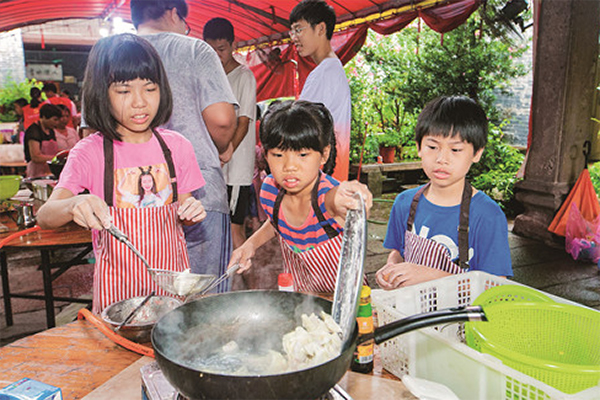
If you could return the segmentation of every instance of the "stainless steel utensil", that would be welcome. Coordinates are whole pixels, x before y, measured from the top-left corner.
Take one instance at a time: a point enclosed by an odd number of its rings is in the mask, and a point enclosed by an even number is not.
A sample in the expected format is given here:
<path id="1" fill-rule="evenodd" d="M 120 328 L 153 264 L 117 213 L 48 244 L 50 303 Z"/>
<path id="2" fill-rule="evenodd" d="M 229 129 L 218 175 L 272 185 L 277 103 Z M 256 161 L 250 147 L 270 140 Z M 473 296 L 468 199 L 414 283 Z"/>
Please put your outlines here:
<path id="1" fill-rule="evenodd" d="M 359 202 L 359 206 L 354 210 L 348 211 L 345 221 L 341 255 L 338 265 L 338 272 L 331 314 L 334 321 L 338 323 L 342 331 L 342 339 L 343 343 L 350 339 L 356 322 L 356 318 L 362 284 L 367 241 L 367 225 L 365 204 L 361 194 L 357 192 L 355 196 Z"/>
<path id="2" fill-rule="evenodd" d="M 155 282 L 164 290 L 174 295 L 186 297 L 198 293 L 202 291 L 216 279 L 216 276 L 211 274 L 199 274 L 191 273 L 189 269 L 182 271 L 175 271 L 163 269 L 149 268 L 148 270 L 152 275 Z"/>
<path id="3" fill-rule="evenodd" d="M 117 332 L 124 326 L 131 321 L 150 299 L 152 297 L 155 295 L 155 291 L 152 291 L 149 295 L 145 297 L 141 303 L 130 312 L 127 316 L 113 331 Z"/>
<path id="4" fill-rule="evenodd" d="M 145 258 L 133 244 L 129 240 L 128 236 L 121 231 L 112 224 L 107 230 L 110 234 L 114 236 L 115 238 L 123 243 L 133 251 L 140 259 L 144 263 L 148 270 L 152 269 L 151 268 L 148 262 Z"/>
<path id="5" fill-rule="evenodd" d="M 207 293 L 216 287 L 231 276 L 231 275 L 239 269 L 240 265 L 239 263 L 236 263 L 217 279 L 211 283 L 208 287 L 203 290 L 202 290 L 200 294 L 203 295 Z"/>

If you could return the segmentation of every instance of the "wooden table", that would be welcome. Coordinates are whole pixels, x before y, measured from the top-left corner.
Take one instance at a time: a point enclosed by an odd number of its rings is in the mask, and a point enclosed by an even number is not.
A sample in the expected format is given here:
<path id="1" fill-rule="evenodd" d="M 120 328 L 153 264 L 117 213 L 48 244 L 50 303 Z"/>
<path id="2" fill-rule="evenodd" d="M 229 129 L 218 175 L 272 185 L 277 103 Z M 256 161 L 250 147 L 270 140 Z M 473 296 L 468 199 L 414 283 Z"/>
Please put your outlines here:
<path id="1" fill-rule="evenodd" d="M 64 399 L 83 399 L 87 400 L 108 399 L 119 399 L 136 400 L 141 398 L 141 380 L 138 368 L 152 360 L 121 348 L 108 339 L 88 321 L 80 320 L 30 336 L 0 348 L 0 388 L 24 377 L 28 377 L 61 388 Z M 400 381 L 383 378 L 375 374 L 367 375 L 348 372 L 339 383 L 355 400 L 380 398 L 385 399 L 416 399 L 404 386 Z"/>
<path id="2" fill-rule="evenodd" d="M 2 280 L 2 285 L 7 326 L 13 325 L 13 319 L 11 298 L 22 298 L 45 300 L 47 327 L 52 329 L 55 325 L 54 301 L 64 301 L 90 304 L 92 300 L 86 299 L 63 297 L 57 297 L 53 296 L 52 282 L 74 265 L 79 265 L 87 263 L 86 255 L 92 250 L 91 232 L 73 223 L 71 223 L 58 229 L 52 230 L 39 230 L 13 239 L 4 245 L 0 250 L 0 276 Z M 44 295 L 37 295 L 17 293 L 11 293 L 10 289 L 7 256 L 7 251 L 20 251 L 22 250 L 39 250 L 41 254 L 41 262 L 40 269 L 43 275 Z M 83 249 L 74 257 L 65 261 L 51 261 L 51 251 L 64 248 L 78 248 Z M 17 225 L 6 213 L 0 213 L 0 222 L 8 227 L 10 231 L 0 233 L 1 240 L 19 231 Z"/>
<path id="3" fill-rule="evenodd" d="M 360 181 L 368 186 L 374 197 L 381 197 L 381 194 L 388 191 L 383 189 L 390 189 L 389 191 L 399 191 L 401 184 L 412 184 L 417 183 L 419 179 L 423 174 L 421 163 L 420 161 L 414 161 L 412 162 L 386 163 L 380 164 L 366 164 L 361 167 Z M 358 172 L 358 165 L 354 164 L 350 166 L 350 177 L 355 179 Z M 390 188 L 384 188 L 385 184 L 390 183 Z"/>
<path id="4" fill-rule="evenodd" d="M 25 176 L 27 164 L 27 162 L 0 162 L 0 175 L 20 175 Z"/>

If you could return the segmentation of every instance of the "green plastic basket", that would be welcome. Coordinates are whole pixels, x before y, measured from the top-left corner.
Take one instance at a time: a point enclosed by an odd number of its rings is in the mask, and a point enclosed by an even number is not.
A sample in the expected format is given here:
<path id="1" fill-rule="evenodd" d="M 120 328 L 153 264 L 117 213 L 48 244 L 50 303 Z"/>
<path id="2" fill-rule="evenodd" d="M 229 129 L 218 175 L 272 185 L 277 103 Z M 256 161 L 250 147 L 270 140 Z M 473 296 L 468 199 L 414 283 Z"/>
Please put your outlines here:
<path id="1" fill-rule="evenodd" d="M 503 301 L 484 305 L 484 310 L 489 321 L 469 322 L 465 324 L 466 341 L 469 346 L 482 352 L 495 356 L 508 366 L 547 384 L 567 394 L 572 394 L 600 384 L 600 312 L 582 307 L 554 302 L 515 302 Z"/>
<path id="2" fill-rule="evenodd" d="M 483 292 L 473 301 L 472 305 L 479 305 L 483 306 L 508 302 L 554 302 L 551 298 L 542 292 L 526 286 L 515 285 L 509 284 L 511 285 L 501 285 L 489 288 Z"/>

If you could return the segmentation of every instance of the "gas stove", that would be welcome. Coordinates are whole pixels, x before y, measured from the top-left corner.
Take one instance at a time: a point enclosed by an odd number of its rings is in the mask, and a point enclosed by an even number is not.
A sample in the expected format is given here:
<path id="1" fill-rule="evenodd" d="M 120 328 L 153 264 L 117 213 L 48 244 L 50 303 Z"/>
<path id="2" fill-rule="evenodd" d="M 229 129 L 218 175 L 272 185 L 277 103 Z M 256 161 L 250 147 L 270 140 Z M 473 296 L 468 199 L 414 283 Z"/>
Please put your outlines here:
<path id="1" fill-rule="evenodd" d="M 142 367 L 140 370 L 142 381 L 142 400 L 193 400 L 185 397 L 179 393 L 167 380 L 155 361 Z M 316 400 L 353 400 L 339 385 L 335 385 L 330 391 Z"/>

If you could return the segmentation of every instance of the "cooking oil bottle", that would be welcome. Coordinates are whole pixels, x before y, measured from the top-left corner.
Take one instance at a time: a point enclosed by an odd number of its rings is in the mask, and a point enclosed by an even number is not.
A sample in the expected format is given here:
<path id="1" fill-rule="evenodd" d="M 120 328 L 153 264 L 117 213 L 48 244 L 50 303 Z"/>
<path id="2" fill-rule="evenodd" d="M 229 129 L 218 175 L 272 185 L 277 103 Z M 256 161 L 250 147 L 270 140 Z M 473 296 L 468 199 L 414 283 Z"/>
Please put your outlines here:
<path id="1" fill-rule="evenodd" d="M 369 333 L 373 333 L 374 329 L 371 301 L 371 289 L 367 286 L 363 286 L 361 292 L 360 300 L 357 318 L 359 337 Z M 352 371 L 363 373 L 370 373 L 373 368 L 374 340 L 372 339 L 361 344 L 357 345 L 351 366 Z"/>

